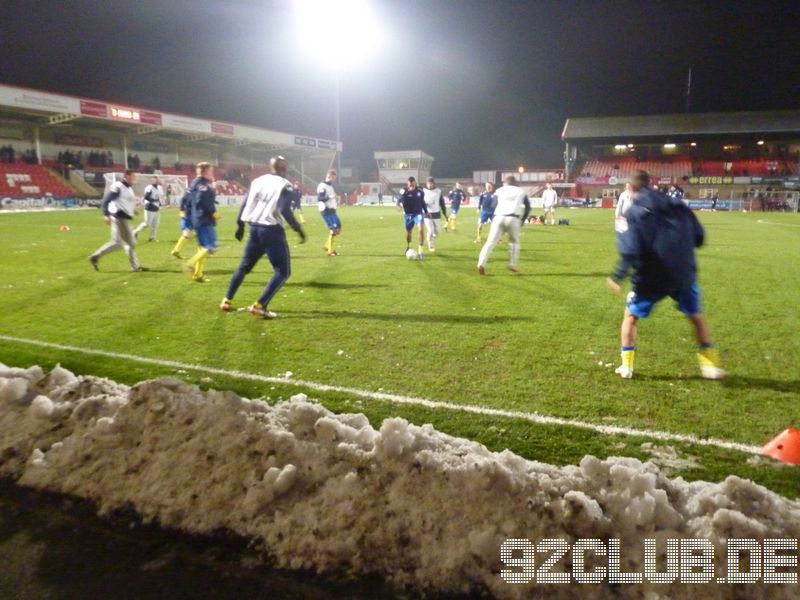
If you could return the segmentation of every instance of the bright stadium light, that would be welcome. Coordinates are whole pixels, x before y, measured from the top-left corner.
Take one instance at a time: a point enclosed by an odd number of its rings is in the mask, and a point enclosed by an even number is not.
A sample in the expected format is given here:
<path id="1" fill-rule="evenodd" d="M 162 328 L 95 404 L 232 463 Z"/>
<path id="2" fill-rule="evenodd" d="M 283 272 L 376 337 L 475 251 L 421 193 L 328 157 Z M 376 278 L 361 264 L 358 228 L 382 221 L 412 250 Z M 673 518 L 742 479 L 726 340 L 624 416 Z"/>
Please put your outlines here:
<path id="1" fill-rule="evenodd" d="M 760 146 L 765 144 L 764 140 L 759 140 L 756 144 Z"/>
<path id="2" fill-rule="evenodd" d="M 373 11 L 367 0 L 295 0 L 296 26 L 301 47 L 318 62 L 339 72 L 364 62 L 373 55 L 378 47 L 379 28 Z"/>
<path id="3" fill-rule="evenodd" d="M 336 158 L 337 172 L 341 178 L 341 154 L 338 147 L 341 142 L 340 127 L 340 80 L 343 72 L 374 57 L 380 49 L 379 27 L 373 11 L 367 0 L 294 0 L 298 43 L 304 51 L 333 75 L 335 80 Z"/>
<path id="4" fill-rule="evenodd" d="M 667 143 L 663 145 L 664 150 L 665 149 L 674 149 L 676 148 L 676 144 L 672 143 Z"/>

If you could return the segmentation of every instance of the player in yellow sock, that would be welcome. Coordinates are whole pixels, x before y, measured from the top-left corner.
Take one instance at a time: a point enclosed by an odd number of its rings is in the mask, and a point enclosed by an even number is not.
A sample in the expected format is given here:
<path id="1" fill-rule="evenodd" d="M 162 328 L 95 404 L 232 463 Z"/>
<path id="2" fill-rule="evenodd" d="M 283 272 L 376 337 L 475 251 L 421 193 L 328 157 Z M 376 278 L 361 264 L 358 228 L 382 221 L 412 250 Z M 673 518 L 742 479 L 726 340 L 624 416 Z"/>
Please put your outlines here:
<path id="1" fill-rule="evenodd" d="M 450 216 L 448 222 L 448 231 L 456 231 L 456 218 L 461 204 L 467 197 L 460 182 L 456 182 L 454 188 L 452 188 L 448 194 L 450 201 Z"/>
<path id="2" fill-rule="evenodd" d="M 692 211 L 683 203 L 651 188 L 649 174 L 642 170 L 636 170 L 629 181 L 633 201 L 625 216 L 625 228 L 617 228 L 617 247 L 620 252 L 620 260 L 608 281 L 609 289 L 618 294 L 621 290 L 620 284 L 632 268 L 631 285 L 621 326 L 622 363 L 615 371 L 623 378 L 632 378 L 634 355 L 639 319 L 647 318 L 656 304 L 667 297 L 674 300 L 679 311 L 687 317 L 693 326 L 698 347 L 698 359 L 702 378 L 720 380 L 726 375 L 712 341 L 711 330 L 702 311 L 702 291 L 696 279 L 697 268 L 695 250 L 704 243 L 704 230 Z"/>
<path id="3" fill-rule="evenodd" d="M 204 276 L 204 267 L 209 255 L 215 251 L 217 246 L 216 223 L 221 216 L 216 210 L 215 191 L 213 186 L 214 178 L 214 168 L 210 163 L 200 162 L 196 169 L 197 177 L 192 183 L 190 188 L 192 201 L 191 210 L 192 223 L 196 231 L 199 247 L 197 252 L 187 263 L 186 270 L 192 272 L 192 278 L 195 282 L 202 283 L 207 281 Z"/>
<path id="4" fill-rule="evenodd" d="M 721 362 L 718 351 L 711 341 L 698 344 L 698 350 L 697 355 L 698 361 L 703 377 L 709 379 L 719 379 L 723 378 L 725 374 L 724 370 L 721 366 Z"/>
<path id="5" fill-rule="evenodd" d="M 334 238 L 340 234 L 342 225 L 336 211 L 338 204 L 336 193 L 333 185 L 337 180 L 337 172 L 332 169 L 327 171 L 325 181 L 319 184 L 317 190 L 318 207 L 321 215 L 329 230 L 329 236 L 325 248 L 327 255 L 333 257 L 338 255 L 334 248 Z"/>
<path id="6" fill-rule="evenodd" d="M 494 192 L 494 184 L 488 181 L 485 185 L 485 191 L 479 196 L 478 205 L 479 216 L 475 242 L 477 244 L 482 242 L 481 237 L 482 230 L 485 224 L 490 223 L 497 205 L 497 196 Z"/>
<path id="7" fill-rule="evenodd" d="M 187 261 L 186 271 L 192 274 L 192 278 L 196 281 L 203 280 L 204 265 L 208 258 L 210 251 L 206 248 L 202 247 L 198 247 L 198 251 Z"/>
<path id="8" fill-rule="evenodd" d="M 192 235 L 193 227 L 190 216 L 191 210 L 191 194 L 188 189 L 181 199 L 180 204 L 180 221 L 181 235 L 178 239 L 171 253 L 171 255 L 178 259 L 182 259 L 181 251 Z"/>

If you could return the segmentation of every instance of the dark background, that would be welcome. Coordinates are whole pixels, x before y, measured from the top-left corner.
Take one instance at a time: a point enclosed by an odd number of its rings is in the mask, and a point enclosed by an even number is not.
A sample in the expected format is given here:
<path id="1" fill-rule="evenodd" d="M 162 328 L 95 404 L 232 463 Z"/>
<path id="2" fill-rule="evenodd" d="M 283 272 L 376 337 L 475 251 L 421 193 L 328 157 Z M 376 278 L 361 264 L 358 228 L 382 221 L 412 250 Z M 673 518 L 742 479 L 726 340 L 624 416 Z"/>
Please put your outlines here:
<path id="1" fill-rule="evenodd" d="M 562 165 L 560 133 L 567 117 L 684 112 L 687 71 L 693 68 L 691 110 L 697 112 L 798 108 L 800 93 L 800 1 L 652 1 L 372 0 L 381 25 L 381 50 L 369 64 L 341 75 L 342 133 L 345 160 L 355 160 L 372 169 L 372 151 L 419 148 L 435 155 L 434 172 L 441 176 L 464 176 L 473 170 L 516 166 L 555 167 Z M 334 138 L 334 77 L 299 51 L 292 3 L 288 0 L 126 0 L 2 0 L 0 82 L 302 134 Z M 307 43 L 334 44 L 336 36 L 357 35 L 355 30 L 308 32 Z"/>

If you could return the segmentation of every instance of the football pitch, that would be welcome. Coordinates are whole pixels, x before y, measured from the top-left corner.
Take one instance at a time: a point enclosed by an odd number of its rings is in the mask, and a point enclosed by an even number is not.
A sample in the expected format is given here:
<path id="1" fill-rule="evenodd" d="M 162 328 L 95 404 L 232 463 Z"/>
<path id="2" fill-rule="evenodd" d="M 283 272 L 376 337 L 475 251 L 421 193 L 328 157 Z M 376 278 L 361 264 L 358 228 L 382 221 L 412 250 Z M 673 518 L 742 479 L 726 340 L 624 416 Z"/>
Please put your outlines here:
<path id="1" fill-rule="evenodd" d="M 86 256 L 109 238 L 99 211 L 0 214 L 0 337 L 0 362 L 15 366 L 60 364 L 77 373 L 104 376 L 129 384 L 157 376 L 173 375 L 207 388 L 223 389 L 276 401 L 302 391 L 335 411 L 364 412 L 376 427 L 382 418 L 399 415 L 417 424 L 430 423 L 444 432 L 477 440 L 496 452 L 507 448 L 527 458 L 560 465 L 578 462 L 585 455 L 651 457 L 653 445 L 678 453 L 670 472 L 691 479 L 720 480 L 731 474 L 749 478 L 791 498 L 799 495 L 800 471 L 721 444 L 702 444 L 706 438 L 758 447 L 787 427 L 798 424 L 800 413 L 800 219 L 796 214 L 699 212 L 708 244 L 699 251 L 700 281 L 705 293 L 705 309 L 729 376 L 722 382 L 700 380 L 689 322 L 666 300 L 640 326 L 635 379 L 622 381 L 612 370 L 619 364 L 619 326 L 625 297 L 609 293 L 604 282 L 616 259 L 612 211 L 562 208 L 558 218 L 570 218 L 570 226 L 523 228 L 520 274 L 507 271 L 508 244 L 496 247 L 483 278 L 476 274 L 475 210 L 459 212 L 459 231 L 441 234 L 436 252 L 419 261 L 406 261 L 402 214 L 392 207 L 340 207 L 343 228 L 336 258 L 327 257 L 322 248 L 327 232 L 314 206 L 305 208 L 309 241 L 301 246 L 289 230 L 293 274 L 269 307 L 280 315 L 273 321 L 257 320 L 245 312 L 222 313 L 217 309 L 244 247 L 233 238 L 235 209 L 225 209 L 219 225 L 220 249 L 207 263 L 208 284 L 192 283 L 169 252 L 178 234 L 177 211 L 164 210 L 158 242 L 148 243 L 144 231 L 137 254 L 150 273 L 132 273 L 122 251 L 101 258 L 99 273 L 92 269 Z M 233 305 L 241 309 L 256 300 L 272 271 L 264 259 L 241 286 Z M 663 433 L 687 435 L 693 439 L 663 438 Z"/>

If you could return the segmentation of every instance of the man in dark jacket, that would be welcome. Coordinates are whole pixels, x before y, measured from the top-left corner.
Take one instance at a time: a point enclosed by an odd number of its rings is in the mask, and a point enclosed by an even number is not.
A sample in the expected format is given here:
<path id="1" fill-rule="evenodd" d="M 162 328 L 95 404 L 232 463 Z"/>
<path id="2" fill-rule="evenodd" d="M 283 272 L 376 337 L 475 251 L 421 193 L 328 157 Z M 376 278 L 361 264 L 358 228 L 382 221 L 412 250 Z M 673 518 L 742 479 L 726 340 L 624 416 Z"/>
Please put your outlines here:
<path id="1" fill-rule="evenodd" d="M 209 255 L 217 249 L 216 221 L 221 217 L 216 209 L 215 192 L 213 185 L 213 166 L 206 162 L 197 163 L 196 172 L 197 176 L 190 185 L 191 207 L 191 221 L 198 238 L 198 252 L 187 262 L 186 271 L 191 273 L 193 281 L 201 283 L 208 281 L 204 276 L 204 265 Z"/>
<path id="2" fill-rule="evenodd" d="M 721 379 L 726 375 L 721 366 L 718 353 L 713 344 L 710 329 L 702 311 L 701 290 L 696 278 L 697 269 L 694 249 L 704 243 L 704 230 L 692 212 L 680 199 L 670 197 L 650 188 L 648 172 L 636 171 L 631 180 L 634 202 L 626 214 L 626 222 L 618 226 L 617 246 L 621 256 L 615 271 L 608 280 L 609 287 L 616 293 L 620 292 L 620 284 L 632 268 L 631 284 L 621 328 L 621 347 L 622 365 L 615 370 L 620 376 L 627 379 L 633 376 L 638 320 L 647 317 L 656 303 L 668 296 L 676 301 L 678 309 L 689 318 L 694 328 L 698 345 L 698 358 L 702 377 L 710 379 Z"/>

